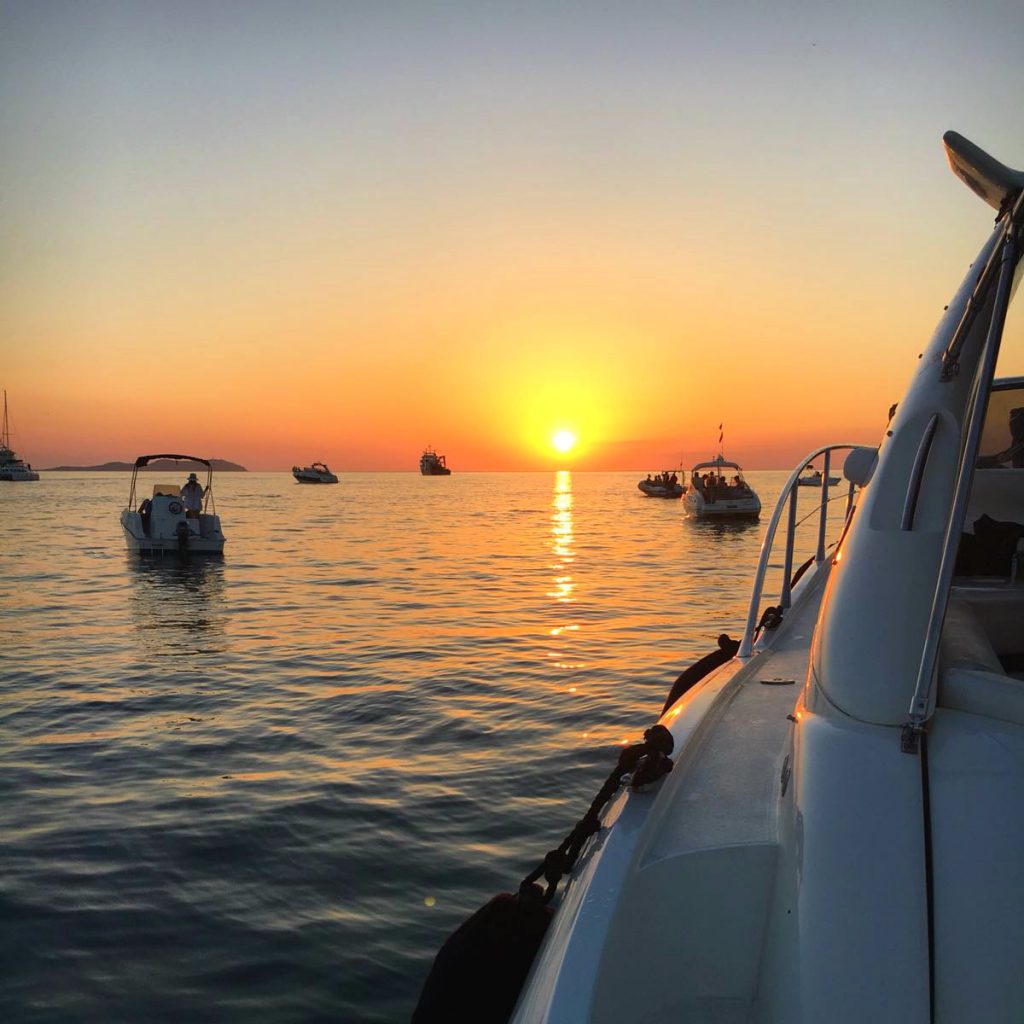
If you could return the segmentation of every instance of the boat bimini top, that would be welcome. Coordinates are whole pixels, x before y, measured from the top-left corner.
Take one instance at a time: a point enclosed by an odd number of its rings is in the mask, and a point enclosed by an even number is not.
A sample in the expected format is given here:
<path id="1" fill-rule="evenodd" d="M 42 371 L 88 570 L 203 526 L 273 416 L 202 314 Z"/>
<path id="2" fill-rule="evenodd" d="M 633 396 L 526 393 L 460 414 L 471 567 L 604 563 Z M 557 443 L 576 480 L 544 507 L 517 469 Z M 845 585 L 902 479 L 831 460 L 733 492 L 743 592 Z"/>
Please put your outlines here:
<path id="1" fill-rule="evenodd" d="M 720 455 L 713 460 L 699 463 L 694 466 L 692 472 L 696 473 L 700 470 L 705 469 L 733 469 L 738 472 L 742 472 L 741 467 L 736 463 L 725 459 Z"/>

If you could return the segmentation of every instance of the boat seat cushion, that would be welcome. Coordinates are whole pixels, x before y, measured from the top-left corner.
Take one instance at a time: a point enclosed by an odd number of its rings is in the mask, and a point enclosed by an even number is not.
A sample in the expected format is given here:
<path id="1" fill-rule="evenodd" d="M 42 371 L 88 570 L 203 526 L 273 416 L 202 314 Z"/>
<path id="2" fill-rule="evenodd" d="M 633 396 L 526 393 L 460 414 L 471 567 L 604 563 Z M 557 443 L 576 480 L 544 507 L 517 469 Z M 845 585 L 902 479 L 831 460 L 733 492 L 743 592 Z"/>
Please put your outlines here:
<path id="1" fill-rule="evenodd" d="M 1024 586 L 1001 583 L 996 585 L 962 585 L 954 587 L 950 609 L 959 604 L 967 605 L 981 626 L 1000 659 L 1008 655 L 1019 655 L 1024 653 Z"/>
<path id="2" fill-rule="evenodd" d="M 953 668 L 941 675 L 939 682 L 938 702 L 939 706 L 1018 724 L 1024 724 L 1024 682 L 1006 674 L 967 668 Z"/>
<path id="3" fill-rule="evenodd" d="M 966 600 L 955 598 L 949 603 L 941 637 L 938 686 L 938 704 L 943 707 L 1024 725 L 1024 681 L 1007 675 L 977 612 Z"/>
<path id="4" fill-rule="evenodd" d="M 940 642 L 939 668 L 940 678 L 950 671 L 956 669 L 982 670 L 986 672 L 1003 673 L 1002 664 L 977 614 L 967 602 L 953 599 L 948 606 Z"/>

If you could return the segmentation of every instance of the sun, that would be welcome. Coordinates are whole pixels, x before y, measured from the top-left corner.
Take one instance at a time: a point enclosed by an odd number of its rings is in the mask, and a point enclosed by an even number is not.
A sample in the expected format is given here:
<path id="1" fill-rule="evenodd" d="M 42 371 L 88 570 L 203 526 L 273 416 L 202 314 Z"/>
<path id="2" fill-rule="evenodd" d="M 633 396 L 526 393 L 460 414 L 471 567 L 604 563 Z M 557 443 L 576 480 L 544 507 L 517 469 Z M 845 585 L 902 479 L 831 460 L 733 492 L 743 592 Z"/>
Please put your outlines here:
<path id="1" fill-rule="evenodd" d="M 567 453 L 573 449 L 577 441 L 577 437 L 573 432 L 566 430 L 558 430 L 552 437 L 552 445 L 559 453 Z"/>

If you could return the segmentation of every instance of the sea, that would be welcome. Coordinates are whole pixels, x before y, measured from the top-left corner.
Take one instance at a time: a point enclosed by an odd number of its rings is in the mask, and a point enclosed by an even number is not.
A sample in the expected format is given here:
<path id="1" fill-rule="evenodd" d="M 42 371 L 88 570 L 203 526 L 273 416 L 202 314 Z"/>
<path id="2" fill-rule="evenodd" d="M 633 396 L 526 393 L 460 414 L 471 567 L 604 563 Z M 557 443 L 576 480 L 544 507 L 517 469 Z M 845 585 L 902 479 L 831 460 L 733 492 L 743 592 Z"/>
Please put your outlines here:
<path id="1" fill-rule="evenodd" d="M 497 892 L 511 890 L 578 820 L 625 743 L 655 721 L 677 673 L 715 647 L 718 634 L 741 635 L 761 537 L 786 473 L 749 472 L 766 508 L 760 522 L 721 524 L 686 519 L 681 502 L 643 498 L 635 474 L 562 472 L 519 474 L 342 474 L 338 486 L 301 486 L 285 473 L 222 473 L 214 479 L 214 498 L 227 540 L 223 559 L 140 558 L 127 553 L 118 518 L 128 496 L 129 474 L 50 472 L 37 483 L 0 484 L 0 678 L 0 1018 L 7 1024 L 178 1022 L 391 1024 L 408 1020 L 438 945 L 466 916 Z M 166 472 L 143 475 L 143 483 L 185 481 Z"/>

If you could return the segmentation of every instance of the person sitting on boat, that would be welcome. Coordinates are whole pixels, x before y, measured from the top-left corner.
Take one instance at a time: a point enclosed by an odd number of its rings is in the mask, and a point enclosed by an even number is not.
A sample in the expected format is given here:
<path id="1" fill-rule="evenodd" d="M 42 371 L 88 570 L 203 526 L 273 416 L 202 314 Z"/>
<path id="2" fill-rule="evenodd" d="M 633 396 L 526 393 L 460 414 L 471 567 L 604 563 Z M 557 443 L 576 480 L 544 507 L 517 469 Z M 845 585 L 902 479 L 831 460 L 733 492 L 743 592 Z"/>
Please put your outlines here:
<path id="1" fill-rule="evenodd" d="M 651 474 L 649 472 L 647 475 L 646 482 L 647 484 L 651 484 L 653 483 Z"/>
<path id="2" fill-rule="evenodd" d="M 180 495 L 186 510 L 186 518 L 198 518 L 201 511 L 203 499 L 208 491 L 200 485 L 197 478 L 197 473 L 189 473 L 188 481 L 180 490 Z"/>
<path id="3" fill-rule="evenodd" d="M 669 483 L 674 488 L 678 483 L 678 478 L 677 473 L 673 472 L 670 477 Z"/>

